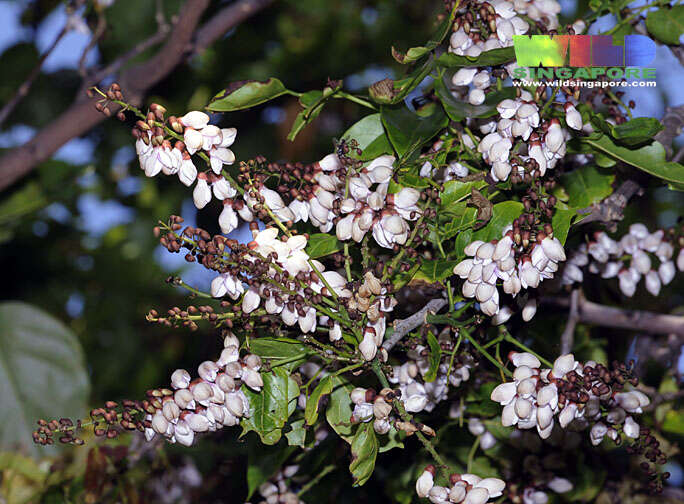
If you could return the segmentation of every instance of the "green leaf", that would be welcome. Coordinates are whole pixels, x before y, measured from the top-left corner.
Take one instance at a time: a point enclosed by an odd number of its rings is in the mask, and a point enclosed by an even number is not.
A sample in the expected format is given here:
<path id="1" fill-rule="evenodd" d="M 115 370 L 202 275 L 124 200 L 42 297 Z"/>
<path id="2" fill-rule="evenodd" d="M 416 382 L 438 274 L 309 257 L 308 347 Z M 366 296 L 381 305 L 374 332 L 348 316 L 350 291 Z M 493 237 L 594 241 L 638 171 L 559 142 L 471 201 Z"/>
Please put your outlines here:
<path id="1" fill-rule="evenodd" d="M 482 180 L 476 181 L 463 182 L 455 180 L 449 180 L 444 185 L 444 189 L 440 195 L 441 201 L 440 212 L 450 211 L 450 209 L 455 203 L 460 202 L 470 196 L 472 188 L 480 189 L 486 186 L 486 182 Z M 463 212 L 458 212 L 459 216 Z"/>
<path id="2" fill-rule="evenodd" d="M 242 435 L 254 430 L 260 436 L 262 443 L 270 445 L 275 444 L 281 437 L 282 429 L 290 415 L 294 412 L 299 394 L 299 386 L 283 367 L 279 367 L 272 371 L 261 373 L 264 385 L 261 391 L 257 393 L 245 387 L 244 392 L 250 402 L 250 407 L 252 411 L 252 416 L 242 420 L 241 424 L 243 428 Z"/>
<path id="3" fill-rule="evenodd" d="M 397 431 L 397 430 L 393 425 L 390 431 L 385 435 L 381 435 L 380 440 L 379 453 L 384 453 L 394 448 L 404 448 L 403 439 L 406 436 L 401 432 Z"/>
<path id="4" fill-rule="evenodd" d="M 561 178 L 562 185 L 568 197 L 566 201 L 568 207 L 585 208 L 601 200 L 613 193 L 612 183 L 615 177 L 613 173 L 598 170 L 594 165 L 585 165 L 577 169 L 564 174 Z"/>
<path id="5" fill-rule="evenodd" d="M 646 27 L 649 33 L 663 43 L 676 46 L 680 45 L 680 38 L 684 31 L 684 5 L 679 5 L 672 8 L 664 7 L 654 11 L 650 11 L 646 18 Z"/>
<path id="6" fill-rule="evenodd" d="M 620 144 L 628 146 L 635 146 L 646 142 L 650 142 L 657 133 L 663 129 L 662 123 L 654 118 L 639 117 L 619 125 L 614 125 L 608 122 L 599 115 L 592 116 L 592 123 L 605 133 L 608 134 Z"/>
<path id="7" fill-rule="evenodd" d="M 318 233 L 316 234 L 310 235 L 306 249 L 306 251 L 310 258 L 314 259 L 326 256 L 339 251 L 342 247 L 342 243 L 338 241 L 335 235 L 324 233 Z"/>
<path id="8" fill-rule="evenodd" d="M 439 228 L 439 235 L 442 240 L 448 239 L 472 227 L 476 222 L 477 209 L 471 207 L 467 207 L 467 202 L 460 202 L 451 205 L 446 215 L 449 216 L 454 215 L 453 219 Z"/>
<path id="9" fill-rule="evenodd" d="M 684 165 L 678 163 L 666 161 L 666 152 L 663 146 L 660 142 L 654 141 L 650 144 L 636 149 L 631 149 L 617 145 L 606 135 L 599 135 L 594 134 L 580 139 L 583 143 L 619 161 L 626 163 L 661 179 L 679 184 L 684 184 Z"/>
<path id="10" fill-rule="evenodd" d="M 90 386 L 81 346 L 74 334 L 62 322 L 36 307 L 20 302 L 2 302 L 0 307 L 0 396 L 3 402 L 0 411 L 0 449 L 20 449 L 25 453 L 44 455 L 51 451 L 33 444 L 31 434 L 36 429 L 36 421 L 41 418 L 79 417 L 86 412 Z"/>
<path id="11" fill-rule="evenodd" d="M 441 107 L 436 109 L 432 115 L 427 117 L 421 117 L 403 106 L 394 108 L 386 107 L 381 108 L 382 120 L 390 140 L 396 151 L 401 158 L 409 156 L 432 138 L 447 125 L 448 119 Z"/>
<path id="12" fill-rule="evenodd" d="M 305 447 L 306 435 L 307 431 L 305 427 L 305 420 L 301 419 L 290 423 L 291 430 L 285 433 L 285 437 L 287 438 L 288 445 L 293 446 Z"/>
<path id="13" fill-rule="evenodd" d="M 333 376 L 331 380 L 333 388 L 326 411 L 326 419 L 331 428 L 343 439 L 348 443 L 351 443 L 353 430 L 350 420 L 352 413 L 350 394 L 354 387 L 344 378 L 337 376 Z"/>
<path id="14" fill-rule="evenodd" d="M 662 427 L 663 430 L 672 434 L 684 436 L 684 412 L 671 410 L 666 413 L 664 421 Z"/>
<path id="15" fill-rule="evenodd" d="M 426 54 L 438 47 L 450 32 L 453 24 L 454 17 L 457 9 L 455 7 L 450 14 L 439 25 L 433 38 L 427 42 L 424 46 L 420 46 L 411 48 L 404 54 L 392 47 L 392 54 L 395 60 L 402 64 L 408 64 L 416 61 Z"/>
<path id="16" fill-rule="evenodd" d="M 478 105 L 473 105 L 464 101 L 457 100 L 451 92 L 448 86 L 444 81 L 444 77 L 435 79 L 435 89 L 441 101 L 448 116 L 455 121 L 461 121 L 468 117 L 477 118 L 485 118 L 495 116 L 498 112 L 496 106 L 505 99 L 516 97 L 516 88 L 512 87 L 507 87 L 499 91 L 495 91 L 486 95 L 485 103 Z"/>
<path id="17" fill-rule="evenodd" d="M 552 218 L 553 235 L 563 244 L 565 244 L 572 222 L 576 215 L 576 209 L 562 209 L 556 208 L 555 212 Z"/>
<path id="18" fill-rule="evenodd" d="M 233 82 L 226 89 L 218 93 L 211 101 L 206 108 L 211 111 L 216 112 L 226 112 L 247 109 L 266 102 L 288 93 L 288 91 L 280 80 L 276 78 L 270 78 L 265 81 L 257 81 L 253 80 Z"/>
<path id="19" fill-rule="evenodd" d="M 379 446 L 376 434 L 373 428 L 373 421 L 359 424 L 351 444 L 352 461 L 349 467 L 354 482 L 354 486 L 361 486 L 366 483 L 374 471 L 375 463 L 378 454 Z"/>
<path id="20" fill-rule="evenodd" d="M 396 81 L 389 78 L 384 79 L 373 84 L 369 88 L 369 96 L 376 102 L 382 104 L 395 104 L 400 102 L 428 76 L 434 67 L 434 59 L 428 58 L 424 64 L 416 67 L 407 77 Z"/>
<path id="21" fill-rule="evenodd" d="M 366 116 L 354 124 L 343 134 L 342 139 L 348 141 L 352 139 L 357 140 L 358 148 L 362 149 L 362 155 L 358 158 L 365 161 L 374 159 L 384 154 L 392 153 L 392 147 L 383 127 L 380 113 L 376 113 Z"/>
<path id="22" fill-rule="evenodd" d="M 490 241 L 495 239 L 497 240 L 501 238 L 503 229 L 512 223 L 513 220 L 520 216 L 524 208 L 522 204 L 516 201 L 506 201 L 493 205 L 492 212 L 492 217 L 489 221 L 486 226 L 474 232 L 472 238 L 474 240 Z"/>
<path id="23" fill-rule="evenodd" d="M 249 347 L 250 351 L 265 360 L 271 361 L 271 365 L 277 364 L 279 360 L 289 360 L 298 357 L 302 360 L 295 360 L 282 366 L 291 371 L 300 365 L 310 353 L 309 347 L 296 340 L 288 338 L 262 337 L 258 338 L 251 338 L 249 341 Z"/>
<path id="24" fill-rule="evenodd" d="M 443 67 L 452 68 L 469 67 L 496 66 L 511 62 L 515 60 L 515 53 L 513 47 L 506 47 L 483 52 L 478 57 L 465 56 L 461 56 L 451 53 L 444 53 L 436 60 L 436 64 Z"/>
<path id="25" fill-rule="evenodd" d="M 314 425 L 318 418 L 320 403 L 323 398 L 331 393 L 333 389 L 333 384 L 332 377 L 328 376 L 321 379 L 319 383 L 307 399 L 305 411 L 305 417 L 307 425 Z"/>
<path id="26" fill-rule="evenodd" d="M 259 486 L 273 476 L 287 459 L 296 449 L 291 446 L 280 444 L 278 446 L 268 447 L 261 446 L 256 443 L 249 443 L 248 448 L 248 457 L 247 477 L 248 491 L 247 500 L 251 497 Z"/>
<path id="27" fill-rule="evenodd" d="M 447 260 L 440 259 L 436 260 L 429 260 L 422 263 L 415 276 L 415 278 L 424 280 L 429 283 L 434 283 L 439 282 L 453 275 L 453 268 L 459 262 L 454 260 Z"/>
<path id="28" fill-rule="evenodd" d="M 436 338 L 432 332 L 428 332 L 427 341 L 430 351 L 428 360 L 429 366 L 428 371 L 425 373 L 424 378 L 426 382 L 433 382 L 436 378 L 441 358 L 441 348 Z"/>
<path id="29" fill-rule="evenodd" d="M 39 184 L 35 182 L 30 182 L 22 188 L 13 192 L 6 198 L 0 202 L 0 225 L 4 225 L 9 224 L 23 216 L 33 212 L 47 205 L 48 201 Z"/>

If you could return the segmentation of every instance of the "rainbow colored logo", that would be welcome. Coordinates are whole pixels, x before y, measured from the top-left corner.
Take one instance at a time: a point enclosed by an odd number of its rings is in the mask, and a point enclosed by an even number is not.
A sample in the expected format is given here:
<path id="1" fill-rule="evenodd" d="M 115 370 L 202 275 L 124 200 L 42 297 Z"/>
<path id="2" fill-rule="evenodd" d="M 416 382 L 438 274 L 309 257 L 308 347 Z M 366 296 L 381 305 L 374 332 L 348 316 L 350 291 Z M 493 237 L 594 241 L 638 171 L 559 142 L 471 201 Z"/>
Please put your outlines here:
<path id="1" fill-rule="evenodd" d="M 625 67 L 646 66 L 654 59 L 656 50 L 656 43 L 644 35 L 625 35 L 623 45 L 614 45 L 613 35 L 535 35 L 531 36 L 523 35 L 517 35 L 513 37 L 517 64 L 521 67 L 558 67 L 565 66 L 569 50 L 569 67 Z"/>

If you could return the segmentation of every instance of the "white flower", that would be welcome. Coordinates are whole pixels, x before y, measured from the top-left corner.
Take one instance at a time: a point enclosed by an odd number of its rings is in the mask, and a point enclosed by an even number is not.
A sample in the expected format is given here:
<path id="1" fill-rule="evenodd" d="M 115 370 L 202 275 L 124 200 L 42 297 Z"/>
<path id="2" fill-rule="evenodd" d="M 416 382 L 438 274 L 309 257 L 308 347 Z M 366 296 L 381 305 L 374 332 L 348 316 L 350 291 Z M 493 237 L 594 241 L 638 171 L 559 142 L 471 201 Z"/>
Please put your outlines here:
<path id="1" fill-rule="evenodd" d="M 416 482 L 416 492 L 418 497 L 422 498 L 427 497 L 430 491 L 434 485 L 434 469 L 432 466 L 428 466 L 423 472 Z"/>
<path id="2" fill-rule="evenodd" d="M 222 147 L 214 148 L 209 150 L 210 164 L 213 172 L 218 175 L 222 172 L 222 167 L 225 163 L 229 165 L 234 163 L 235 157 L 234 153 L 230 149 Z"/>
<path id="3" fill-rule="evenodd" d="M 461 68 L 456 72 L 452 78 L 452 84 L 455 86 L 466 86 L 470 84 L 473 80 L 474 76 L 478 73 L 478 68 Z"/>
<path id="4" fill-rule="evenodd" d="M 200 111 L 192 111 L 179 118 L 179 120 L 183 126 L 195 129 L 196 130 L 203 128 L 208 124 L 210 118 L 207 114 Z"/>
<path id="5" fill-rule="evenodd" d="M 583 125 L 581 115 L 576 109 L 572 103 L 566 102 L 565 106 L 566 122 L 569 127 L 575 130 L 580 131 Z"/>
<path id="6" fill-rule="evenodd" d="M 481 89 L 475 88 L 470 91 L 468 96 L 468 100 L 471 105 L 479 105 L 485 102 L 485 92 Z"/>
<path id="7" fill-rule="evenodd" d="M 193 192 L 193 199 L 195 206 L 199 209 L 203 208 L 211 201 L 212 195 L 211 190 L 207 183 L 206 177 L 204 174 L 200 174 L 197 179 L 197 183 Z"/>
<path id="8" fill-rule="evenodd" d="M 232 206 L 232 203 L 228 202 L 230 203 L 224 204 L 224 208 L 219 216 L 219 225 L 223 234 L 228 234 L 238 227 L 238 219 L 237 215 Z"/>
<path id="9" fill-rule="evenodd" d="M 375 356 L 377 352 L 377 346 L 374 335 L 374 331 L 368 331 L 368 330 L 364 332 L 364 336 L 362 341 L 359 345 L 359 349 L 363 356 L 366 361 L 371 361 Z"/>

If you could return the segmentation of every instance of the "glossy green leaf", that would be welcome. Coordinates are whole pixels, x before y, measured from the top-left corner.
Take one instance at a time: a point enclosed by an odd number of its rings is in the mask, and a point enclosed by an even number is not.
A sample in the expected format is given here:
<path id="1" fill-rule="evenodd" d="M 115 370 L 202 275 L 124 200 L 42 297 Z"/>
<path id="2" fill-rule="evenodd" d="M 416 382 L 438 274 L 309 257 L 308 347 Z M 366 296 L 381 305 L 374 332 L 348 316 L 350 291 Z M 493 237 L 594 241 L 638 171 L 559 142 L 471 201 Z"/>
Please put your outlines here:
<path id="1" fill-rule="evenodd" d="M 478 105 L 473 105 L 468 102 L 458 100 L 451 92 L 443 77 L 435 80 L 435 89 L 441 101 L 448 116 L 453 120 L 458 122 L 468 118 L 485 118 L 495 116 L 498 112 L 496 106 L 505 99 L 510 99 L 516 96 L 516 87 L 507 87 L 500 90 L 487 94 L 484 104 Z"/>
<path id="2" fill-rule="evenodd" d="M 231 84 L 224 90 L 218 93 L 211 101 L 206 108 L 211 111 L 216 112 L 226 112 L 247 109 L 274 99 L 287 93 L 288 91 L 280 80 L 276 78 L 270 78 L 265 81 L 239 81 Z"/>
<path id="3" fill-rule="evenodd" d="M 478 57 L 461 56 L 451 53 L 443 53 L 436 61 L 436 65 L 449 68 L 494 66 L 500 65 L 515 61 L 515 54 L 513 46 L 506 48 L 501 48 L 488 51 L 481 53 Z"/>
<path id="4" fill-rule="evenodd" d="M 582 139 L 583 143 L 619 161 L 626 163 L 661 179 L 679 184 L 684 184 L 684 165 L 678 163 L 666 161 L 666 152 L 662 144 L 658 141 L 654 141 L 650 144 L 636 149 L 631 149 L 617 145 L 606 135 L 601 135 L 593 134 Z"/>
<path id="5" fill-rule="evenodd" d="M 472 188 L 481 189 L 487 185 L 484 180 L 464 182 L 455 180 L 451 180 L 444 183 L 444 189 L 440 195 L 441 201 L 440 212 L 449 211 L 452 206 L 456 203 L 464 200 L 470 196 Z M 463 212 L 459 212 L 460 215 Z"/>
<path id="6" fill-rule="evenodd" d="M 425 382 L 432 382 L 436 379 L 439 366 L 441 359 L 441 348 L 436 338 L 432 332 L 428 332 L 427 336 L 427 340 L 429 351 L 428 361 L 429 365 L 428 371 L 424 375 Z M 452 265 L 450 269 L 454 269 Z"/>
<path id="7" fill-rule="evenodd" d="M 552 218 L 552 224 L 554 237 L 558 239 L 563 244 L 565 244 L 570 228 L 574 219 L 577 214 L 575 209 L 559 209 L 557 208 Z"/>
<path id="8" fill-rule="evenodd" d="M 451 15 L 445 17 L 438 27 L 434 36 L 423 46 L 413 47 L 404 53 L 401 52 L 392 47 L 392 54 L 395 60 L 402 64 L 408 64 L 416 61 L 440 45 L 445 38 L 450 33 L 453 23 L 454 18 L 456 11 L 455 7 L 450 14 Z"/>
<path id="9" fill-rule="evenodd" d="M 290 360 L 300 356 L 301 360 L 295 360 L 283 366 L 291 371 L 300 365 L 305 361 L 310 352 L 309 348 L 302 343 L 296 340 L 288 338 L 261 337 L 257 338 L 251 338 L 249 341 L 249 348 L 251 352 L 259 356 L 266 361 L 270 361 L 271 365 L 277 365 L 280 360 Z"/>
<path id="10" fill-rule="evenodd" d="M 646 28 L 651 35 L 663 43 L 676 46 L 680 45 L 680 38 L 684 32 L 684 5 L 679 5 L 672 8 L 663 7 L 649 12 L 646 18 Z"/>
<path id="11" fill-rule="evenodd" d="M 506 201 L 493 205 L 492 217 L 484 227 L 474 232 L 472 238 L 474 240 L 490 241 L 495 239 L 497 240 L 501 238 L 503 229 L 510 225 L 514 219 L 520 216 L 524 208 L 522 204 L 516 201 Z"/>
<path id="12" fill-rule="evenodd" d="M 334 234 L 320 233 L 310 235 L 306 249 L 306 251 L 310 258 L 314 259 L 326 256 L 339 251 L 342 247 L 342 243 L 338 240 Z"/>
<path id="13" fill-rule="evenodd" d="M 18 302 L 2 302 L 0 307 L 0 396 L 3 402 L 0 411 L 0 448 L 13 449 L 21 448 L 25 452 L 37 455 L 44 455 L 52 450 L 42 448 L 32 442 L 31 433 L 36 429 L 36 421 L 41 418 L 81 417 L 86 411 L 90 385 L 84 362 L 84 356 L 80 343 L 70 329 L 49 314 L 29 304 Z"/>
<path id="14" fill-rule="evenodd" d="M 261 391 L 257 393 L 246 387 L 244 388 L 244 392 L 250 402 L 251 416 L 242 420 L 243 435 L 250 431 L 256 431 L 264 444 L 275 444 L 281 437 L 282 429 L 290 415 L 294 412 L 299 394 L 299 386 L 283 367 L 277 367 L 273 371 L 261 373 L 264 385 Z"/>
<path id="15" fill-rule="evenodd" d="M 435 113 L 428 117 L 421 117 L 402 106 L 393 108 L 385 107 L 381 109 L 382 120 L 390 140 L 399 156 L 403 158 L 409 156 L 432 138 L 447 125 L 448 119 L 441 108 L 436 109 Z"/>
<path id="16" fill-rule="evenodd" d="M 342 139 L 348 141 L 352 139 L 356 140 L 358 147 L 362 150 L 362 154 L 358 158 L 365 161 L 374 159 L 384 154 L 392 153 L 392 147 L 385 133 L 380 114 L 377 113 L 366 116 L 354 124 L 343 134 Z"/>
<path id="17" fill-rule="evenodd" d="M 662 123 L 654 118 L 639 117 L 618 125 L 614 125 L 608 122 L 599 115 L 595 115 L 592 119 L 592 123 L 600 130 L 614 138 L 618 144 L 629 146 L 635 146 L 646 142 L 650 142 L 657 133 L 663 129 Z"/>
<path id="18" fill-rule="evenodd" d="M 442 240 L 449 239 L 470 228 L 476 223 L 476 217 L 477 211 L 475 208 L 467 206 L 467 202 L 463 201 L 450 205 L 448 212 L 445 211 L 446 216 L 452 219 L 439 228 L 439 235 Z"/>
<path id="19" fill-rule="evenodd" d="M 331 428 L 343 439 L 349 443 L 351 443 L 353 431 L 352 426 L 350 421 L 352 413 L 350 394 L 354 387 L 344 378 L 334 375 L 331 379 L 333 387 L 326 411 L 326 419 Z"/>
<path id="20" fill-rule="evenodd" d="M 561 183 L 568 198 L 566 202 L 569 207 L 580 208 L 585 208 L 599 201 L 612 194 L 613 190 L 612 185 L 615 177 L 611 170 L 600 170 L 592 165 L 586 165 L 565 174 L 561 177 Z"/>
<path id="21" fill-rule="evenodd" d="M 349 467 L 355 486 L 361 486 L 367 482 L 374 470 L 376 460 L 379 449 L 379 445 L 377 437 L 373 427 L 373 421 L 359 424 L 351 444 L 351 451 L 352 461 Z"/>
<path id="22" fill-rule="evenodd" d="M 318 418 L 320 404 L 324 397 L 332 393 L 334 383 L 331 376 L 322 378 L 311 394 L 307 397 L 307 401 L 305 411 L 305 418 L 307 425 L 314 425 Z"/>

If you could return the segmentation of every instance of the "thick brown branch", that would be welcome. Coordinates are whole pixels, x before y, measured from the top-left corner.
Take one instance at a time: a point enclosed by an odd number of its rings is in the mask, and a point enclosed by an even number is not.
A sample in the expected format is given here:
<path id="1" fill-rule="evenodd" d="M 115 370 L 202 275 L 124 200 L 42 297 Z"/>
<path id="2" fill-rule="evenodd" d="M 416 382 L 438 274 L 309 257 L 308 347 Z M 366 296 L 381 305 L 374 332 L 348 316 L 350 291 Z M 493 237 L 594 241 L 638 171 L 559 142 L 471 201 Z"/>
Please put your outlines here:
<path id="1" fill-rule="evenodd" d="M 407 334 L 411 331 L 424 324 L 428 314 L 435 314 L 442 308 L 447 305 L 447 299 L 433 299 L 426 304 L 422 309 L 410 316 L 404 319 L 397 320 L 393 322 L 393 332 L 389 338 L 382 345 L 385 350 L 389 351 Z"/>
<path id="2" fill-rule="evenodd" d="M 585 323 L 608 327 L 620 328 L 651 333 L 684 335 L 684 317 L 637 310 L 629 310 L 602 305 L 589 301 L 580 295 L 577 306 L 578 320 Z M 566 308 L 570 308 L 571 304 L 570 298 L 564 297 L 545 297 L 541 299 L 544 304 Z"/>
<path id="3" fill-rule="evenodd" d="M 126 93 L 127 100 L 139 104 L 148 90 L 169 75 L 174 68 L 190 56 L 205 49 L 224 34 L 272 2 L 272 0 L 240 0 L 223 9 L 201 27 L 196 29 L 201 17 L 209 4 L 209 0 L 187 0 L 178 14 L 176 22 L 167 41 L 154 56 L 144 63 L 124 71 L 117 79 Z M 50 158 L 54 152 L 70 140 L 86 133 L 106 117 L 95 110 L 91 102 L 78 100 L 72 105 L 27 143 L 14 149 L 0 158 L 0 190 L 4 189 L 27 174 L 38 164 Z M 117 68 L 128 60 L 122 60 L 117 63 Z M 114 107 L 110 107 L 112 113 L 116 111 Z"/>

